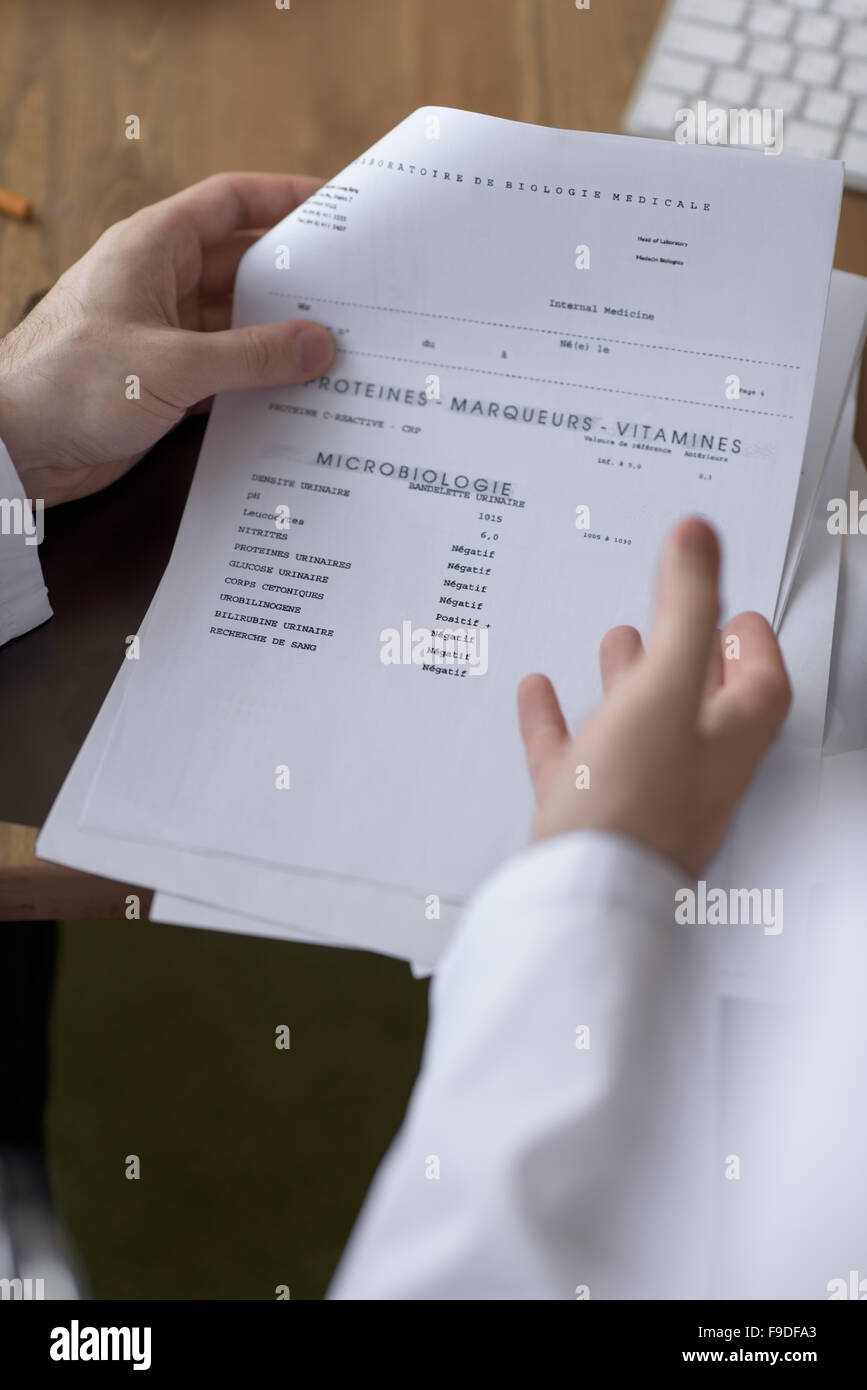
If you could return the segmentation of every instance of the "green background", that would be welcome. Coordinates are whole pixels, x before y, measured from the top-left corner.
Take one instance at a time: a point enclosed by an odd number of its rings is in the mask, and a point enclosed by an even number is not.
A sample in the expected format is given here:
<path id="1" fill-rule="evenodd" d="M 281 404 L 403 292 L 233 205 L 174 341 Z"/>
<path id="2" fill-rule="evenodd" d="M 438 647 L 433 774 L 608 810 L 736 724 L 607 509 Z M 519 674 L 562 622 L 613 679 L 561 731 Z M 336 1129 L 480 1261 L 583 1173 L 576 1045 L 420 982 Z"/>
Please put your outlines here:
<path id="1" fill-rule="evenodd" d="M 53 1021 L 51 1093 L 47 1121 L 50 1164 L 59 1206 L 84 1265 L 94 1297 L 120 1299 L 274 1299 L 277 1284 L 288 1284 L 293 1299 L 323 1296 L 378 1162 L 398 1129 L 417 1069 L 426 1021 L 427 983 L 414 981 L 406 964 L 374 955 L 137 922 L 76 921 L 64 924 Z M 292 1031 L 289 1051 L 275 1048 L 275 1028 L 284 1023 Z M 141 1157 L 141 1179 L 126 1179 L 125 1158 L 132 1153 Z"/>

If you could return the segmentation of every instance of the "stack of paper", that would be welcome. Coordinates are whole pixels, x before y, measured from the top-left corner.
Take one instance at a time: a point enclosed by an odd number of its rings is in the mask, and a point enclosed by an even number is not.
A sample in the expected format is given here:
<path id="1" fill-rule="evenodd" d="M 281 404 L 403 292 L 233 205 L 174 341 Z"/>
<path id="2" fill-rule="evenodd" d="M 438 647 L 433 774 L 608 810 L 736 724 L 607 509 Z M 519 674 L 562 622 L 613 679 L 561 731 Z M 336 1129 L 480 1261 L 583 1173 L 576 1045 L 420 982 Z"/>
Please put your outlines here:
<path id="1" fill-rule="evenodd" d="M 840 544 L 815 517 L 829 487 L 844 487 L 852 434 L 851 394 L 867 308 L 863 282 L 831 272 L 842 181 L 839 164 L 532 127 L 449 109 L 417 111 L 258 243 L 241 264 L 234 303 L 236 325 L 306 316 L 329 324 L 340 348 L 332 370 L 307 386 L 221 396 L 215 404 L 173 555 L 132 655 L 124 664 L 37 844 L 43 858 L 159 889 L 152 914 L 158 920 L 365 947 L 434 966 L 469 892 L 502 858 L 525 843 L 532 802 L 515 721 L 515 687 L 533 669 L 551 675 L 572 718 L 583 716 L 600 697 L 596 653 L 601 635 L 616 622 L 648 627 L 657 557 L 668 529 L 685 514 L 704 514 L 719 528 L 725 552 L 725 617 L 749 607 L 779 621 L 798 696 L 787 747 L 821 749 Z"/>

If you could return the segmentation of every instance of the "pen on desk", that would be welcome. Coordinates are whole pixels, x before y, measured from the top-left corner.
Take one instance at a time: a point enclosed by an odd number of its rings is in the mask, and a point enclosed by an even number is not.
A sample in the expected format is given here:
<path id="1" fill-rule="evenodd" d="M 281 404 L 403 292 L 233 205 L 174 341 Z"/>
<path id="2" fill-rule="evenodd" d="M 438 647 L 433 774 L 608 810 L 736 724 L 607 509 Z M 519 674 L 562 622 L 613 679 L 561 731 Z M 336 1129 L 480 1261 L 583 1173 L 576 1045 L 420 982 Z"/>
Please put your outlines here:
<path id="1" fill-rule="evenodd" d="M 25 220 L 31 215 L 31 204 L 30 200 L 7 189 L 0 187 L 0 211 L 20 220 Z"/>

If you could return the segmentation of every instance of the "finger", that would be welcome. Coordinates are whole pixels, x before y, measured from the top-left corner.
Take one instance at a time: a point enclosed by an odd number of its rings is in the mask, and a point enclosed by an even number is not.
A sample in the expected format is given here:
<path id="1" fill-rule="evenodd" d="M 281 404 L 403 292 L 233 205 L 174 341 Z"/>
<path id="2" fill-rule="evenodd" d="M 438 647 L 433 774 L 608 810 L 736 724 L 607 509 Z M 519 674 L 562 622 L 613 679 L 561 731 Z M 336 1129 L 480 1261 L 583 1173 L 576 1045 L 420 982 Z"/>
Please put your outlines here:
<path id="1" fill-rule="evenodd" d="M 250 231 L 241 231 L 233 233 L 225 242 L 206 251 L 203 258 L 198 291 L 203 299 L 220 298 L 232 294 L 239 263 L 246 251 L 263 235 L 262 228 Z"/>
<path id="2" fill-rule="evenodd" d="M 549 678 L 538 674 L 526 676 L 518 688 L 518 708 L 520 731 L 524 743 L 528 767 L 537 800 L 541 798 L 569 742 L 569 732 L 557 697 Z"/>
<path id="3" fill-rule="evenodd" d="M 723 683 L 724 675 L 723 641 L 721 631 L 717 628 L 717 641 L 712 642 L 703 694 L 705 699 L 714 694 Z"/>
<path id="4" fill-rule="evenodd" d="M 228 172 L 214 175 L 144 209 L 137 217 L 144 221 L 161 223 L 164 233 L 188 234 L 191 225 L 203 250 L 217 246 L 238 230 L 270 227 L 290 213 L 322 185 L 322 180 L 308 176 L 266 173 Z"/>
<path id="5" fill-rule="evenodd" d="M 679 524 L 670 535 L 664 549 L 658 575 L 655 613 L 649 649 L 649 658 L 669 696 L 680 709 L 697 709 L 707 677 L 712 647 L 717 640 L 716 625 L 719 609 L 718 587 L 720 562 L 719 545 L 714 531 L 703 521 L 691 519 Z"/>
<path id="6" fill-rule="evenodd" d="M 186 406 L 219 391 L 285 385 L 308 380 L 329 367 L 336 353 L 335 343 L 326 327 L 306 320 L 255 325 L 243 328 L 200 333 L 174 329 L 165 331 L 168 342 L 163 359 L 172 373 L 167 388 L 172 395 L 185 398 L 180 402 Z"/>
<path id="7" fill-rule="evenodd" d="M 635 628 L 628 626 L 619 626 L 609 630 L 605 635 L 600 646 L 600 667 L 604 692 L 607 695 L 627 672 L 632 669 L 643 653 L 643 644 L 639 633 Z"/>
<path id="8" fill-rule="evenodd" d="M 732 619 L 723 629 L 722 642 L 725 655 L 723 684 L 709 703 L 706 722 L 712 732 L 724 734 L 758 752 L 763 752 L 779 731 L 791 704 L 791 688 L 779 644 L 769 624 L 759 613 L 746 612 Z"/>

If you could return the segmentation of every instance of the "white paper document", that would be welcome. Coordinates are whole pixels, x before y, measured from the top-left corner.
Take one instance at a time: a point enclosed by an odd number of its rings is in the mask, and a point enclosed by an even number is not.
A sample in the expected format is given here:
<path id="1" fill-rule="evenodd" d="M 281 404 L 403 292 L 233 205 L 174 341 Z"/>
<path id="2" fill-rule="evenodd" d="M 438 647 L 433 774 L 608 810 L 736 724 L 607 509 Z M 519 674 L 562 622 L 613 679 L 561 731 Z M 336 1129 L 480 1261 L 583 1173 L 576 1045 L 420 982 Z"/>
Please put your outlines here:
<path id="1" fill-rule="evenodd" d="M 820 754 L 822 750 L 839 567 L 842 558 L 841 537 L 828 533 L 828 502 L 831 497 L 848 496 L 844 477 L 850 453 L 856 405 L 853 392 L 845 393 L 856 369 L 867 316 L 867 279 L 833 271 L 802 479 L 815 479 L 818 490 L 805 532 L 809 535 L 782 622 L 780 640 L 793 688 L 793 704 L 777 745 L 763 763 L 720 857 L 709 873 L 717 885 L 754 881 L 763 857 L 772 880 L 792 887 L 792 866 L 808 872 L 811 857 L 803 854 L 803 845 L 810 844 L 816 810 Z M 150 916 L 155 921 L 262 935 L 288 936 L 287 926 L 225 912 L 219 908 L 162 892 L 155 895 Z M 724 988 L 767 995 L 767 981 L 776 976 L 778 949 L 756 951 L 756 943 L 723 941 L 720 952 Z M 856 610 L 859 590 L 851 584 L 842 601 L 851 618 L 846 632 L 837 625 L 838 665 L 857 663 L 862 627 Z M 863 712 L 857 726 L 864 725 L 863 680 L 847 668 L 838 696 Z M 804 901 L 804 893 L 787 892 L 789 927 L 794 925 L 796 903 Z M 867 746 L 867 736 L 859 737 L 856 728 L 854 747 Z M 312 939 L 295 930 L 292 939 Z M 831 443 L 831 422 L 838 423 Z M 842 722 L 834 713 L 834 731 Z M 850 487 L 859 487 L 857 472 Z"/>
<path id="2" fill-rule="evenodd" d="M 822 483 L 831 440 L 837 428 L 850 390 L 857 388 L 862 352 L 867 331 L 867 281 L 862 277 L 836 270 L 832 274 L 826 318 L 826 332 L 823 336 L 819 371 L 783 575 L 777 602 L 776 627 L 782 621 L 800 563 Z"/>
<path id="3" fill-rule="evenodd" d="M 684 514 L 705 514 L 719 529 L 725 550 L 725 612 L 755 607 L 773 617 L 789 541 L 816 375 L 842 184 L 840 165 L 533 127 L 445 109 L 417 111 L 259 242 L 243 260 L 235 292 L 235 325 L 306 316 L 329 325 L 340 348 L 331 371 L 306 386 L 224 395 L 216 401 L 172 559 L 141 634 L 140 658 L 126 665 L 38 843 L 42 856 L 159 888 L 239 915 L 433 962 L 462 901 L 487 872 L 525 840 L 531 800 L 515 723 L 515 687 L 529 670 L 549 673 L 571 718 L 582 716 L 600 695 L 595 650 L 613 623 L 647 625 L 662 538 Z M 841 401 L 825 425 L 824 463 Z"/>

